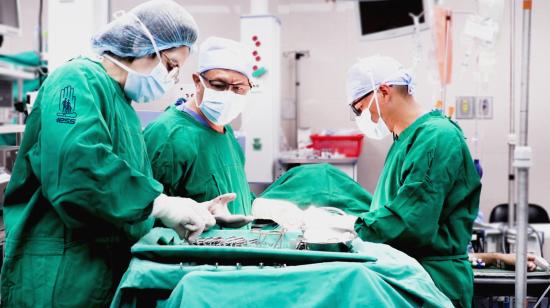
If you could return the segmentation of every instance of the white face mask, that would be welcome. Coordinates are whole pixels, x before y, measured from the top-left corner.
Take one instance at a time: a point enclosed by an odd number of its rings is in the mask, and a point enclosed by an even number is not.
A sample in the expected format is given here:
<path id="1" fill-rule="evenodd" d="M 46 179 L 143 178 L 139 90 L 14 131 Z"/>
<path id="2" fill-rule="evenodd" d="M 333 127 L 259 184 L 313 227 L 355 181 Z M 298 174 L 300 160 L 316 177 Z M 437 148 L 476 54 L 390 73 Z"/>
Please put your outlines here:
<path id="1" fill-rule="evenodd" d="M 217 91 L 206 87 L 203 82 L 204 91 L 201 104 L 202 105 L 197 106 L 211 123 L 222 126 L 228 124 L 236 118 L 244 109 L 246 105 L 246 96 L 238 94 L 228 90 L 226 91 Z"/>
<path id="2" fill-rule="evenodd" d="M 373 93 L 373 97 L 370 101 L 367 108 L 361 113 L 361 115 L 355 118 L 356 123 L 359 129 L 369 138 L 377 140 L 381 140 L 391 134 L 387 126 L 383 120 L 381 116 L 379 104 L 377 94 L 378 94 L 376 88 Z M 369 111 L 374 100 L 375 101 L 378 114 L 378 120 L 376 123 L 372 121 L 370 112 Z"/>

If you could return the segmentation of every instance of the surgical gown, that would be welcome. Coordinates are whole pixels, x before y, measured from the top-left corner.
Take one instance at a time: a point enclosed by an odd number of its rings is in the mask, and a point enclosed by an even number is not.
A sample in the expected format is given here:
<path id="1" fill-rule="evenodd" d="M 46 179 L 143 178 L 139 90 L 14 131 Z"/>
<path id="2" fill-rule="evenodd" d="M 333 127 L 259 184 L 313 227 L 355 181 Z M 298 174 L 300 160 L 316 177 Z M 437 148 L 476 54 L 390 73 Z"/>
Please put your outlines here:
<path id="1" fill-rule="evenodd" d="M 186 112 L 171 106 L 168 110 L 146 128 L 144 132 L 145 139 L 155 178 L 164 185 L 164 191 L 167 195 L 191 198 L 198 202 L 208 201 L 222 194 L 233 192 L 238 196 L 228 206 L 231 213 L 250 215 L 253 198 L 246 177 L 244 167 L 245 162 L 243 152 L 235 137 L 231 125 L 225 125 L 225 133 L 219 133 L 202 123 Z"/>
<path id="2" fill-rule="evenodd" d="M 6 193 L 4 215 L 7 238 L 1 276 L 1 293 L 2 307 L 106 307 L 111 300 L 117 285 L 129 262 L 129 247 L 152 227 L 153 221 L 149 217 L 153 201 L 162 191 L 162 185 L 153 178 L 138 118 L 118 83 L 111 79 L 101 64 L 85 58 L 78 58 L 57 69 L 47 78 L 38 95 L 36 103 L 28 119 L 24 137 Z"/>
<path id="3" fill-rule="evenodd" d="M 361 238 L 367 241 L 386 243 L 416 258 L 431 276 L 438 288 L 452 300 L 455 305 L 466 307 L 471 305 L 473 290 L 473 273 L 467 259 L 466 250 L 471 237 L 472 225 L 478 211 L 481 184 L 468 148 L 461 130 L 458 126 L 435 110 L 422 116 L 400 134 L 394 142 L 386 158 L 384 169 L 379 180 L 369 211 L 361 215 L 356 224 L 356 230 Z"/>

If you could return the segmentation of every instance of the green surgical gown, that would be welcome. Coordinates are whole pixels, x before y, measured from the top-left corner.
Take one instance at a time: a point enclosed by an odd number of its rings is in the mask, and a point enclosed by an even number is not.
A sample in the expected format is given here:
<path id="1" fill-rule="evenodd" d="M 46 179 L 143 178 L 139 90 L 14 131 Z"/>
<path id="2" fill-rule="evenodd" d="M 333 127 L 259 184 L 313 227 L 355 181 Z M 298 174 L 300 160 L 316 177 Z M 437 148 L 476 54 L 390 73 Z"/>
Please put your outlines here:
<path id="1" fill-rule="evenodd" d="M 167 195 L 191 198 L 198 202 L 208 201 L 222 194 L 233 192 L 237 194 L 237 199 L 228 205 L 230 213 L 250 215 L 253 198 L 246 177 L 244 167 L 245 162 L 243 152 L 236 139 L 230 125 L 225 125 L 225 133 L 220 133 L 198 121 L 190 115 L 172 106 L 156 120 L 146 127 L 144 134 L 148 152 L 153 170 L 154 177 L 164 185 L 164 191 Z"/>
<path id="2" fill-rule="evenodd" d="M 138 118 L 118 83 L 109 77 L 101 64 L 84 58 L 78 58 L 57 69 L 49 76 L 40 90 L 33 110 L 28 119 L 24 137 L 6 193 L 4 212 L 6 232 L 5 256 L 1 276 L 1 293 L 2 307 L 104 307 L 108 305 L 130 258 L 129 247 L 151 228 L 153 221 L 149 217 L 153 200 L 162 192 L 162 185 L 153 178 Z"/>
<path id="3" fill-rule="evenodd" d="M 449 297 L 455 305 L 466 307 L 471 305 L 473 290 L 473 275 L 466 253 L 467 245 L 471 238 L 472 224 L 478 212 L 481 184 L 462 132 L 458 126 L 438 112 L 432 112 L 422 116 L 400 134 L 394 142 L 386 158 L 384 169 L 379 180 L 369 211 L 361 215 L 356 224 L 356 230 L 361 238 L 368 241 L 386 243 L 416 258 L 427 271 L 441 291 Z"/>
<path id="4" fill-rule="evenodd" d="M 371 194 L 364 189 L 355 181 L 342 171 L 332 165 L 331 164 L 310 164 L 292 168 L 278 179 L 263 192 L 261 198 L 286 200 L 294 203 L 302 208 L 306 208 L 312 205 L 321 206 L 327 206 L 339 208 L 351 215 L 358 215 L 368 210 L 372 199 Z"/>

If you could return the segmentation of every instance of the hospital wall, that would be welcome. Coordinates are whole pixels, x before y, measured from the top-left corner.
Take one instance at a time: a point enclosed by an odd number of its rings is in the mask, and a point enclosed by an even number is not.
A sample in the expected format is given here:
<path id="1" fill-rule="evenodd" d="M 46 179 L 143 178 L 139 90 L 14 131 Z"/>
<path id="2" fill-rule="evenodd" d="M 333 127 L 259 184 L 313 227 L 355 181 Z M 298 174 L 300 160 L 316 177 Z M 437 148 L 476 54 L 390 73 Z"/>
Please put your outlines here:
<path id="1" fill-rule="evenodd" d="M 282 20 L 282 51 L 295 50 L 309 50 L 311 57 L 300 60 L 300 112 L 299 127 L 310 127 L 313 132 L 319 132 L 324 129 L 355 128 L 348 109 L 345 94 L 345 72 L 358 58 L 378 53 L 393 56 L 406 65 L 411 65 L 412 51 L 415 44 L 411 35 L 380 41 L 365 41 L 360 39 L 357 13 L 354 2 L 348 1 L 329 2 L 318 0 L 305 0 L 297 1 L 270 1 L 270 10 Z M 467 14 L 454 14 L 454 43 L 453 80 L 448 89 L 448 102 L 453 103 L 457 95 L 486 95 L 494 97 L 494 118 L 490 120 L 459 120 L 473 153 L 473 140 L 476 124 L 480 139 L 478 151 L 484 170 L 481 207 L 487 218 L 493 206 L 507 201 L 507 143 L 509 116 L 509 15 L 506 7 L 502 23 L 503 27 L 496 48 L 496 64 L 491 70 L 488 86 L 480 88 L 474 79 L 474 64 L 462 72 L 460 66 L 463 59 L 464 44 L 460 38 Z M 550 42 L 547 37 L 550 26 L 550 1 L 534 0 L 530 85 L 530 104 L 529 143 L 533 148 L 535 164 L 530 173 L 530 202 L 541 204 L 550 212 L 550 124 L 547 119 L 550 114 L 550 104 L 547 93 L 544 89 L 550 67 L 547 57 L 550 52 Z M 239 16 L 249 11 L 249 1 L 195 0 L 177 0 L 193 14 L 200 28 L 201 40 L 213 34 L 239 40 Z M 362 155 L 359 161 L 359 182 L 370 191 L 374 191 L 391 139 L 383 141 L 365 141 Z M 23 16 L 23 37 L 6 40 L 1 52 L 14 52 L 33 48 L 32 34 L 36 23 L 37 5 L 34 0 L 21 0 Z M 417 79 L 416 97 L 427 109 L 431 108 L 439 92 L 438 86 L 430 82 L 427 61 L 425 57 L 416 72 Z M 293 69 L 294 60 L 282 58 L 282 101 L 283 115 L 291 116 L 294 91 Z M 476 9 L 474 0 L 446 0 L 447 4 L 458 12 L 472 12 Z M 161 102 L 150 105 L 139 105 L 138 109 L 161 110 L 179 94 L 177 88 L 171 95 Z M 141 2 L 136 0 L 112 0 L 112 11 L 129 8 Z M 291 134 L 293 119 L 285 119 L 282 126 L 289 144 L 296 142 Z M 188 77 L 197 65 L 196 53 L 186 63 L 185 72 Z M 431 44 L 430 32 L 424 31 L 420 36 L 425 52 Z M 519 82 L 519 69 L 516 83 Z M 184 82 L 191 82 L 189 77 Z"/>

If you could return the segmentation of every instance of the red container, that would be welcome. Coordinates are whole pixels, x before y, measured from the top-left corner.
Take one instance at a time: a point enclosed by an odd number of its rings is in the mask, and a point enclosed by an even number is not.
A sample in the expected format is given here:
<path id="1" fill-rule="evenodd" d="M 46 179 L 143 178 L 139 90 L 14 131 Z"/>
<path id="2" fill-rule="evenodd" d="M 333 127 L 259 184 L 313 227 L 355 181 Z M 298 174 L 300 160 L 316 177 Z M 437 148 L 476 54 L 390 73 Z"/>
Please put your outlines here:
<path id="1" fill-rule="evenodd" d="M 321 151 L 328 151 L 332 153 L 336 153 L 337 152 L 343 154 L 347 157 L 358 157 L 361 151 L 364 135 L 361 134 L 345 136 L 333 136 L 313 134 L 310 138 L 312 142 L 311 148 Z"/>

